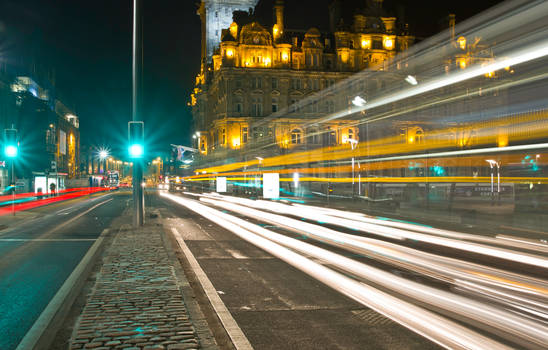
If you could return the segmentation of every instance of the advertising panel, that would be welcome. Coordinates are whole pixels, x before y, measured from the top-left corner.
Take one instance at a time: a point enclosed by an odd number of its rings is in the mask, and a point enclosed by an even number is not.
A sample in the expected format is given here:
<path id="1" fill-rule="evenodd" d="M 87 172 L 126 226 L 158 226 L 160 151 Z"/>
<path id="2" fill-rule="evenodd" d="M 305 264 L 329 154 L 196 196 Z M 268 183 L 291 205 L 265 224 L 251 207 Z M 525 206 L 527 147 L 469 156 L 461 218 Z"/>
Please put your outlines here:
<path id="1" fill-rule="evenodd" d="M 65 155 L 66 155 L 66 134 L 63 130 L 59 130 L 59 150 L 60 154 Z"/>
<path id="2" fill-rule="evenodd" d="M 277 173 L 267 173 L 263 174 L 263 198 L 267 198 L 274 199 L 279 198 L 279 174 Z"/>
<path id="3" fill-rule="evenodd" d="M 217 177 L 216 180 L 216 190 L 218 193 L 222 193 L 227 191 L 227 178 L 225 177 Z"/>

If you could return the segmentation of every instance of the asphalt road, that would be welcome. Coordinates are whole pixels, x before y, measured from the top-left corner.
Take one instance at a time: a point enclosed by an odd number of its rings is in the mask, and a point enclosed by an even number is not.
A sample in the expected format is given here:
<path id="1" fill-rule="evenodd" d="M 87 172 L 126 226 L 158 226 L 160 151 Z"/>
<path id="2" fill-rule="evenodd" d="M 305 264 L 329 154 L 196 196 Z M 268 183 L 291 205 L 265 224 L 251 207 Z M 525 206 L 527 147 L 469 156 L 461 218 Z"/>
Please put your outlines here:
<path id="1" fill-rule="evenodd" d="M 158 208 L 167 225 L 176 228 L 211 281 L 222 300 L 252 345 L 256 349 L 429 349 L 438 348 L 435 344 L 375 312 L 342 295 L 314 279 L 204 218 L 174 203 L 159 197 L 152 197 L 152 204 Z"/>
<path id="2" fill-rule="evenodd" d="M 21 340 L 70 274 L 105 228 L 109 227 L 113 219 L 119 216 L 125 208 L 130 197 L 124 192 L 81 198 L 43 207 L 35 210 L 36 217 L 0 231 L 0 349 L 5 350 L 15 349 Z"/>

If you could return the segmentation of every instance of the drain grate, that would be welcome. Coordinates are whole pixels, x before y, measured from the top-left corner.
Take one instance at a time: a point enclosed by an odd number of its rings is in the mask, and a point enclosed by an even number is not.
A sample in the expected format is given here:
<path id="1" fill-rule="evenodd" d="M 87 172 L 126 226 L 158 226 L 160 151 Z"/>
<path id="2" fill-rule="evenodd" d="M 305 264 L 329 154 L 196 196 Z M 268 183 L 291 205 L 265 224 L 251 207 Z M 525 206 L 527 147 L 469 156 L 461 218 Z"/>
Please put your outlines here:
<path id="1" fill-rule="evenodd" d="M 378 326 L 382 326 L 394 324 L 395 322 L 378 313 L 373 310 L 369 309 L 362 309 L 360 310 L 355 310 L 351 311 L 354 316 L 362 321 L 366 321 L 369 325 Z"/>

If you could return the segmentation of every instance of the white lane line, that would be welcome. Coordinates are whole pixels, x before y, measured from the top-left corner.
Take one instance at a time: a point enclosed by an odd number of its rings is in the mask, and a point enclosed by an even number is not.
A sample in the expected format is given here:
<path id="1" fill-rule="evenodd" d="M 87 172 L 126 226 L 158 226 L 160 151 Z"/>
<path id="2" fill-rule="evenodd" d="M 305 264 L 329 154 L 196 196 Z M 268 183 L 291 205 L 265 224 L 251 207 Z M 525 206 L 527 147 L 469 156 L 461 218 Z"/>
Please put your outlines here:
<path id="1" fill-rule="evenodd" d="M 230 253 L 231 256 L 236 259 L 249 259 L 249 257 L 241 254 L 238 252 L 234 250 L 228 249 L 225 250 L 229 253 Z"/>
<path id="2" fill-rule="evenodd" d="M 233 344 L 237 350 L 249 350 L 253 349 L 247 338 L 236 322 L 219 296 L 217 291 L 205 273 L 184 241 L 176 228 L 170 227 L 180 247 L 203 288 L 205 293 L 229 336 Z"/>
<path id="3" fill-rule="evenodd" d="M 49 232 L 59 229 L 71 223 L 96 208 L 113 200 L 114 198 L 109 199 L 95 205 L 87 210 L 79 214 L 63 223 L 48 231 Z M 8 234 L 12 233 L 17 229 L 19 225 L 17 224 L 14 226 L 9 228 L 5 231 L 0 233 L 0 236 L 4 236 Z M 38 217 L 28 221 L 21 222 L 27 225 L 45 217 Z M 110 196 L 112 194 L 107 194 L 107 195 L 95 198 L 92 201 L 103 198 L 106 196 Z M 55 211 L 54 213 L 50 214 L 46 217 L 50 217 L 50 215 L 55 215 Z"/>
<path id="4" fill-rule="evenodd" d="M 69 242 L 78 241 L 96 241 L 96 239 L 40 239 L 42 238 L 32 239 L 12 238 L 7 238 L 1 239 L 0 237 L 0 242 L 19 242 L 34 241 L 55 242 L 61 242 L 65 241 Z"/>
<path id="5" fill-rule="evenodd" d="M 98 207 L 107 203 L 113 200 L 115 198 L 111 198 L 107 200 L 106 200 L 95 205 L 81 213 L 77 215 L 63 223 L 55 227 L 53 230 L 58 230 L 63 227 L 77 220 L 81 217 L 85 215 Z"/>

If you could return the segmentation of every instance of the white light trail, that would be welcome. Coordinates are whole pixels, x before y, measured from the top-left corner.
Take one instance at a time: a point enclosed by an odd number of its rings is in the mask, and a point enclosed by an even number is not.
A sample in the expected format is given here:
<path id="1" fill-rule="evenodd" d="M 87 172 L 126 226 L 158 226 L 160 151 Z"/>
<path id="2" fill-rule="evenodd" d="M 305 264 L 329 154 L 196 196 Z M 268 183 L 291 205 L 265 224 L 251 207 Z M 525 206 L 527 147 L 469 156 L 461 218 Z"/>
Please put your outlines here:
<path id="1" fill-rule="evenodd" d="M 388 238 L 403 239 L 409 239 L 422 242 L 451 248 L 501 259 L 548 269 L 548 258 L 527 253 L 517 252 L 503 248 L 486 246 L 477 243 L 462 241 L 450 238 L 434 236 L 421 233 L 409 231 L 398 228 L 390 227 L 347 219 L 329 216 L 320 211 L 300 209 L 297 214 L 303 218 L 357 230 Z M 294 215 L 297 212 L 290 206 L 286 206 L 280 203 L 261 201 L 257 201 L 252 205 L 269 210 L 290 215 Z"/>
<path id="2" fill-rule="evenodd" d="M 501 289 L 516 291 L 533 296 L 538 296 L 548 299 L 548 289 L 546 281 L 518 275 L 480 265 L 428 253 L 391 243 L 369 238 L 347 234 L 317 225 L 283 216 L 254 209 L 261 206 L 257 201 L 227 196 L 210 196 L 200 200 L 246 216 L 292 230 L 315 240 L 356 253 L 368 256 L 373 256 L 378 260 L 450 283 L 457 279 L 464 279 L 492 286 Z M 270 210 L 280 213 L 283 211 L 270 208 Z M 239 205 L 234 203 L 249 205 L 254 208 Z"/>
<path id="3" fill-rule="evenodd" d="M 190 200 L 162 192 L 160 195 L 180 204 L 238 235 L 238 236 L 264 250 L 313 277 L 332 288 L 362 304 L 367 306 L 448 349 L 504 349 L 510 348 L 433 313 L 396 298 L 369 286 L 362 284 L 330 269 L 314 262 L 278 244 L 257 235 L 227 220 L 228 215 Z"/>

